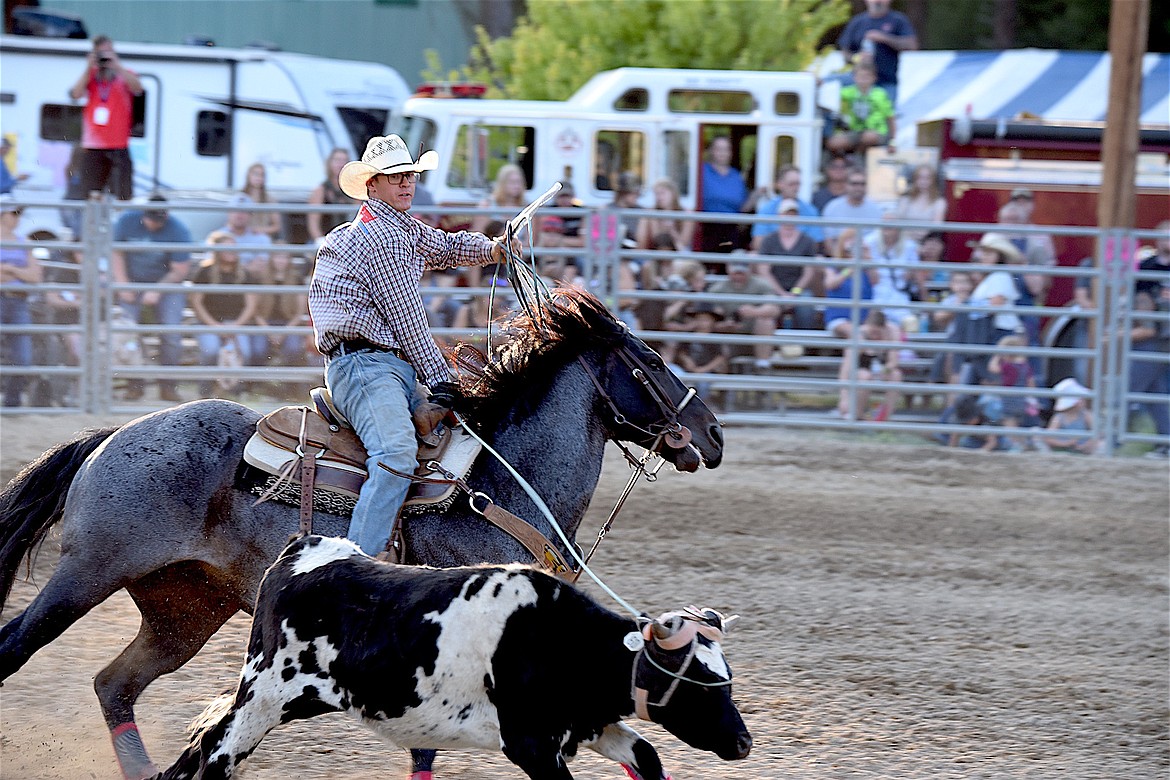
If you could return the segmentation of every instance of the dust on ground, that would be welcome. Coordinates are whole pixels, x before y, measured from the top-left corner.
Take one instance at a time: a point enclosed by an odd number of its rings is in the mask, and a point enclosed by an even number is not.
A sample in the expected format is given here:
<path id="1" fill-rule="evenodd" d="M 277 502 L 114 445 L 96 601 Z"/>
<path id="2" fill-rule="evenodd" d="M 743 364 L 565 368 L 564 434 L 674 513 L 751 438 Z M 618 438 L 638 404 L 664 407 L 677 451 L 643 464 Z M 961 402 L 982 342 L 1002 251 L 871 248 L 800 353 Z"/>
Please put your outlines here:
<path id="1" fill-rule="evenodd" d="M 653 613 L 695 602 L 744 616 L 725 647 L 736 676 L 734 694 L 756 741 L 748 760 L 729 764 L 690 748 L 652 724 L 633 723 L 656 745 L 676 780 L 751 778 L 1165 778 L 1168 773 L 1170 478 L 1165 461 L 978 453 L 882 443 L 866 437 L 811 436 L 776 430 L 729 429 L 724 466 L 692 475 L 664 474 L 657 484 L 637 488 L 594 562 L 607 583 L 634 605 Z M 38 654 L 0 689 L 0 776 L 30 780 L 119 776 L 92 686 L 93 675 L 133 638 L 139 621 L 130 599 L 119 593 Z M 406 777 L 409 757 L 338 715 L 275 730 L 248 763 L 253 778 Z M 215 695 L 234 685 L 249 623 L 237 615 L 189 665 L 151 685 L 138 704 L 138 722 L 151 754 L 161 765 L 181 751 L 186 725 Z M 52 443 L 106 419 L 70 417 L 5 418 L 0 424 L 0 475 L 5 480 Z M 442 780 L 492 780 L 524 776 L 499 754 L 440 753 L 435 775 Z M 588 546 L 628 474 L 614 452 L 579 540 Z M 570 765 L 578 778 L 623 778 L 620 768 L 586 751 Z M 35 584 L 18 583 L 3 619 L 9 620 L 35 596 Z M 41 583 L 50 575 L 56 552 L 48 545 L 35 571 Z M 555 658 L 560 637 L 538 652 Z"/>

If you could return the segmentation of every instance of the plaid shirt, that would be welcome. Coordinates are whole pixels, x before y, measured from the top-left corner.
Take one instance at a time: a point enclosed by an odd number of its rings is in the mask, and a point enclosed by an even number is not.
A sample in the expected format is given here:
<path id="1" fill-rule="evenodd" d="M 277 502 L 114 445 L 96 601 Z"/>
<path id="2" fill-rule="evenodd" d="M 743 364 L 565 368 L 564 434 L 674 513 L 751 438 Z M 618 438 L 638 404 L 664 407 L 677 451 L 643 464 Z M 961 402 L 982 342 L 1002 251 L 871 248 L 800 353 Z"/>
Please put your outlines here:
<path id="1" fill-rule="evenodd" d="M 423 270 L 482 265 L 490 262 L 492 242 L 485 235 L 463 231 L 453 234 L 431 227 L 375 198 L 361 206 L 355 219 L 332 230 L 319 249 L 309 291 L 309 308 L 315 330 L 317 348 L 326 355 L 343 340 L 364 339 L 378 345 L 401 349 L 425 385 L 452 379 L 451 371 L 431 335 L 419 287 Z"/>

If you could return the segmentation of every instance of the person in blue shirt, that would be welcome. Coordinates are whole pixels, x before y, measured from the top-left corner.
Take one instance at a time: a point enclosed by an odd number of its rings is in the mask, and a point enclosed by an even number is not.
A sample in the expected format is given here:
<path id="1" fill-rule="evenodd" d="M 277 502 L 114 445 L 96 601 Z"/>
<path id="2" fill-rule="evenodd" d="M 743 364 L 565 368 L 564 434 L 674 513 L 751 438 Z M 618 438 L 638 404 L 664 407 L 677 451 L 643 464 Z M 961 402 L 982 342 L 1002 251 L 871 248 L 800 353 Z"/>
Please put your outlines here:
<path id="1" fill-rule="evenodd" d="M 715 136 L 708 146 L 707 160 L 702 169 L 700 210 L 709 213 L 735 214 L 754 209 L 754 198 L 750 197 L 748 189 L 741 172 L 732 166 L 733 150 L 731 139 L 726 136 Z M 737 223 L 702 223 L 700 249 L 704 252 L 727 253 L 743 248 L 742 225 Z"/>
<path id="2" fill-rule="evenodd" d="M 13 146 L 7 137 L 0 137 L 0 194 L 10 194 L 17 183 L 28 178 L 27 174 L 15 175 L 9 167 L 7 159 Z"/>
<path id="3" fill-rule="evenodd" d="M 776 194 L 772 197 L 761 200 L 757 208 L 757 215 L 778 215 L 781 202 L 794 201 L 797 205 L 797 215 L 803 217 L 820 217 L 820 210 L 798 197 L 802 181 L 801 169 L 793 165 L 784 165 L 778 171 L 774 187 Z M 764 237 L 777 231 L 778 224 L 761 222 L 753 224 L 751 232 L 751 250 L 758 252 Z M 819 246 L 824 238 L 823 228 L 818 225 L 810 223 L 800 225 L 800 230 Z"/>
<path id="4" fill-rule="evenodd" d="M 837 44 L 847 60 L 852 61 L 859 54 L 866 55 L 871 59 L 877 70 L 877 85 L 888 94 L 891 104 L 896 105 L 899 57 L 902 51 L 919 49 L 917 35 L 909 19 L 902 13 L 890 10 L 890 0 L 866 0 L 867 10 L 853 17 L 839 36 Z"/>
<path id="5" fill-rule="evenodd" d="M 189 268 L 189 253 L 185 251 L 151 250 L 114 251 L 111 256 L 111 271 L 115 282 L 176 284 L 185 281 Z M 126 211 L 115 224 L 113 238 L 114 242 L 189 243 L 191 239 L 188 228 L 165 210 L 165 197 L 157 194 L 151 197 L 146 209 Z M 186 295 L 179 293 L 142 292 L 125 290 L 117 293 L 116 301 L 125 316 L 140 324 L 144 307 L 154 308 L 154 322 L 161 325 L 181 325 Z M 177 333 L 160 334 L 159 364 L 174 366 L 181 362 L 181 336 Z M 158 380 L 160 400 L 181 403 L 174 380 Z M 127 387 L 125 400 L 139 400 L 145 394 L 142 380 L 133 380 Z"/>

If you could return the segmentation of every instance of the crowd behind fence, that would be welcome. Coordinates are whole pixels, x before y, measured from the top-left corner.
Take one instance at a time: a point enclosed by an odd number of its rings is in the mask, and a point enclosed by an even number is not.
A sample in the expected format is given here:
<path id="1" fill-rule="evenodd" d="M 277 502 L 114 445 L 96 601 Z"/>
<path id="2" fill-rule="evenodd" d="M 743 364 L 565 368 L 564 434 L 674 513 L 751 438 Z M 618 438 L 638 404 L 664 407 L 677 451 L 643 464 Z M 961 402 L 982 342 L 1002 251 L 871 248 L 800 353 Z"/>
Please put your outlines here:
<path id="1" fill-rule="evenodd" d="M 863 297 L 863 284 L 855 284 L 848 298 L 833 297 L 822 288 L 793 295 L 727 292 L 728 268 L 745 262 L 767 274 L 772 267 L 800 264 L 822 278 L 827 268 L 859 279 L 873 267 L 863 248 L 862 235 L 890 223 L 816 221 L 819 226 L 856 228 L 855 236 L 841 258 L 748 254 L 716 255 L 685 250 L 666 253 L 622 245 L 620 225 L 662 212 L 579 207 L 545 210 L 546 215 L 582 218 L 584 246 L 535 247 L 533 257 L 550 275 L 572 269 L 573 281 L 590 289 L 643 338 L 679 365 L 679 352 L 724 355 L 716 371 L 678 371 L 728 423 L 903 432 L 952 442 L 972 434 L 971 421 L 954 415 L 963 397 L 1015 407 L 1024 399 L 1042 427 L 1062 393 L 1055 386 L 1070 377 L 1088 389 L 1089 431 L 1043 433 L 984 418 L 978 433 L 986 441 L 1037 443 L 1092 437 L 1104 454 L 1166 447 L 1170 437 L 1150 421 L 1170 405 L 1170 395 L 1130 391 L 1131 371 L 1145 362 L 1170 378 L 1170 354 L 1132 349 L 1130 334 L 1144 323 L 1170 333 L 1170 318 L 1164 296 L 1153 312 L 1136 307 L 1135 285 L 1170 285 L 1167 273 L 1137 271 L 1130 258 L 1098 257 L 1076 266 L 1017 266 L 1013 273 L 1070 280 L 1093 293 L 1096 306 L 1010 305 L 997 311 L 1031 318 L 1047 327 L 1024 346 L 962 342 L 931 326 L 941 316 L 976 316 L 978 307 L 946 301 L 948 277 L 956 271 L 987 273 L 1003 268 L 968 262 L 968 255 L 924 263 L 886 262 L 891 273 L 915 274 L 924 284 L 915 299 L 898 305 L 912 315 L 877 338 L 866 338 L 866 310 L 881 307 Z M 23 404 L 4 407 L 4 413 L 130 413 L 158 407 L 150 398 L 129 398 L 119 389 L 129 383 L 161 380 L 178 383 L 187 399 L 228 393 L 259 409 L 305 400 L 308 388 L 323 382 L 322 359 L 313 348 L 309 324 L 215 328 L 198 322 L 187 305 L 181 325 L 137 324 L 118 317 L 119 292 L 242 295 L 306 294 L 307 287 L 265 284 L 118 284 L 111 275 L 111 253 L 145 249 L 191 251 L 196 258 L 214 248 L 202 240 L 181 244 L 113 242 L 111 226 L 122 204 L 96 199 L 84 203 L 83 240 L 30 242 L 55 280 L 19 288 L 40 314 L 29 324 L 3 324 L 4 341 L 31 336 L 34 346 L 31 365 L 15 365 L 7 353 L 0 369 L 2 381 L 24 383 Z M 490 273 L 472 287 L 456 275 L 438 274 L 424 280 L 423 296 L 434 316 L 433 329 L 439 341 L 485 342 Z M 261 365 L 199 364 L 198 339 L 208 333 L 296 340 L 306 346 L 299 362 L 268 356 Z M 939 371 L 939 365 L 1007 360 L 1018 354 L 1034 368 L 1035 386 L 1002 386 Z M 1151 231 L 1013 227 L 1013 232 L 1093 236 L 1101 247 L 1152 244 L 1159 236 Z M 692 325 L 706 314 L 732 311 L 741 306 L 775 306 L 777 324 L 763 332 L 726 317 L 708 329 Z M 647 267 L 692 268 L 702 266 L 702 284 L 683 289 L 676 278 L 659 286 L 629 283 L 650 278 Z M 669 213 L 670 219 L 808 224 L 807 218 Z M 183 354 L 177 365 L 161 365 L 156 354 L 160 337 L 179 336 Z M 847 337 L 826 331 L 821 315 L 832 306 L 847 311 Z M 968 224 L 923 225 L 907 222 L 904 226 L 979 234 L 1001 226 Z M 310 265 L 316 247 L 276 243 L 263 251 L 291 253 Z M 74 319 L 54 318 L 45 301 L 76 301 Z M 891 356 L 899 371 L 881 371 L 863 355 Z M 306 205 L 256 205 L 254 211 L 305 212 Z M 468 209 L 463 216 L 510 217 L 494 209 Z M 510 300 L 506 289 L 495 286 L 498 315 Z M 690 325 L 661 318 L 674 307 Z M 209 209 L 168 204 L 171 213 Z M 419 207 L 418 213 L 452 215 L 449 210 Z M 886 399 L 872 412 L 865 398 Z M 352 211 L 352 207 L 322 207 L 319 211 Z"/>

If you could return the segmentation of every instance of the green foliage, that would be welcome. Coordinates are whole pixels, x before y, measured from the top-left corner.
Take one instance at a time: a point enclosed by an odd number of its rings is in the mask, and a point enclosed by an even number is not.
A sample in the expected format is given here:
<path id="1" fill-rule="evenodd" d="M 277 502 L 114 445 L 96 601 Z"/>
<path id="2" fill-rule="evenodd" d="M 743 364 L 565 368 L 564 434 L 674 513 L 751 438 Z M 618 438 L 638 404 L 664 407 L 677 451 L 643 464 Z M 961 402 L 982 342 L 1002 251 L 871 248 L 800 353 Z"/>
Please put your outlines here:
<path id="1" fill-rule="evenodd" d="M 477 41 L 461 77 L 489 84 L 489 97 L 564 100 L 598 71 L 627 66 L 790 71 L 805 68 L 817 53 L 816 45 L 829 29 L 846 21 L 851 11 L 848 0 L 567 0 L 535 0 L 528 5 L 528 15 L 520 19 L 510 37 L 490 40 L 482 29 L 477 29 Z M 443 71 L 437 57 L 427 54 L 432 67 L 423 76 L 430 79 Z"/>

